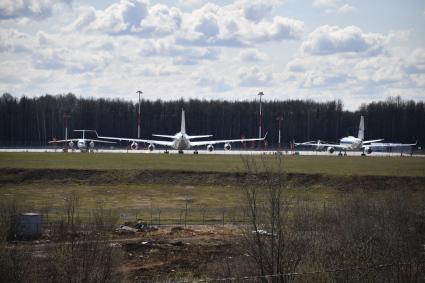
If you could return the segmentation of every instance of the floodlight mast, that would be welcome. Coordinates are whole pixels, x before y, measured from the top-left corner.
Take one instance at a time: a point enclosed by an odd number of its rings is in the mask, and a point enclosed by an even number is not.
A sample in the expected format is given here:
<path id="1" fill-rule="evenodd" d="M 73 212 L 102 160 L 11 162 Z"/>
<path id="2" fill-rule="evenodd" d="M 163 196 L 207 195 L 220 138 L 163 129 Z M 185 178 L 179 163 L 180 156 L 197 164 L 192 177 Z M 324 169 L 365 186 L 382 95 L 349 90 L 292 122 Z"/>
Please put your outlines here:
<path id="1" fill-rule="evenodd" d="M 139 94 L 138 101 L 138 116 L 137 121 L 138 127 L 137 138 L 140 139 L 140 121 L 141 117 L 140 108 L 140 96 L 143 92 L 139 90 L 140 91 L 135 92 Z"/>
<path id="2" fill-rule="evenodd" d="M 65 140 L 68 140 L 68 119 L 72 116 L 68 114 L 64 114 L 63 116 L 65 129 Z"/>
<path id="3" fill-rule="evenodd" d="M 281 146 L 281 123 L 283 120 L 283 116 L 280 116 L 275 119 L 278 121 L 278 125 L 279 129 L 278 130 L 278 147 L 280 150 Z"/>
<path id="4" fill-rule="evenodd" d="M 257 94 L 260 98 L 260 103 L 259 120 L 259 139 L 263 138 L 262 137 L 262 99 L 261 99 L 264 94 L 263 92 L 260 92 Z"/>

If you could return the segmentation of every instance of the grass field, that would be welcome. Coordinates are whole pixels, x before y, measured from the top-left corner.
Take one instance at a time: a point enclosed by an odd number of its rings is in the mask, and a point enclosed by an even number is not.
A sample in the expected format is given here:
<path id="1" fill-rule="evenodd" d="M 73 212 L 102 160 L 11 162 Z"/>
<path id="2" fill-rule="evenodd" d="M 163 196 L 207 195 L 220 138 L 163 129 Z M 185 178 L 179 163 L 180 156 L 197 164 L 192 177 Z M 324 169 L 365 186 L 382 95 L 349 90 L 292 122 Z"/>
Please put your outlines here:
<path id="1" fill-rule="evenodd" d="M 25 208 L 39 210 L 45 208 L 61 211 L 64 205 L 64 196 L 73 191 L 80 196 L 81 209 L 83 214 L 101 205 L 118 213 L 143 214 L 144 219 L 152 210 L 157 216 L 160 212 L 163 218 L 178 218 L 181 211 L 185 206 L 187 198 L 191 199 L 190 206 L 194 211 L 191 217 L 200 220 L 202 208 L 208 210 L 207 217 L 219 219 L 224 208 L 228 217 L 240 211 L 242 195 L 237 183 L 228 181 L 218 174 L 211 178 L 222 178 L 217 182 L 207 182 L 202 180 L 208 176 L 196 173 L 208 172 L 229 173 L 245 172 L 242 157 L 233 155 L 114 154 L 47 153 L 0 153 L 0 181 L 0 199 L 13 201 Z M 421 189 L 425 174 L 425 158 L 389 157 L 284 156 L 284 168 L 289 173 L 302 173 L 307 174 L 303 179 L 309 179 L 308 174 L 325 174 L 331 176 L 325 181 L 318 181 L 314 178 L 304 185 L 295 187 L 286 191 L 286 198 L 296 198 L 318 203 L 332 202 L 353 189 L 368 190 L 372 186 L 380 190 L 373 189 L 368 192 L 370 196 L 378 199 L 401 188 L 414 200 L 425 193 Z M 65 169 L 90 170 L 103 170 L 95 173 L 88 179 L 78 177 L 85 171 L 73 173 L 65 178 L 59 178 L 51 172 L 32 179 L 23 179 L 19 174 L 7 170 L 12 168 L 22 169 L 31 173 L 33 169 L 62 169 L 62 174 L 67 174 Z M 140 180 L 134 181 L 139 171 L 150 171 L 160 177 L 160 182 L 147 182 Z M 415 180 L 412 186 L 408 185 L 404 188 L 404 180 L 384 183 L 388 178 L 402 176 Z M 179 181 L 180 175 L 182 171 L 191 172 L 190 180 Z M 357 179 L 350 178 L 353 175 L 364 176 L 359 178 L 362 183 L 360 187 Z M 194 173 L 201 176 L 195 181 L 191 181 Z M 113 177 L 116 182 L 111 183 L 105 176 Z M 164 170 L 174 178 L 169 179 L 165 176 Z M 380 176 L 378 181 L 369 176 Z M 264 157 L 273 160 L 274 156 Z"/>
<path id="2" fill-rule="evenodd" d="M 194 172 L 244 172 L 242 157 L 235 155 L 197 155 L 131 154 L 101 153 L 93 154 L 71 153 L 0 153 L 0 168 L 50 169 L 122 169 L 155 170 L 189 171 Z M 353 156 L 349 157 L 327 156 L 284 156 L 284 166 L 287 173 L 295 173 L 343 175 L 407 176 L 425 176 L 425 158 L 395 157 L 361 157 Z M 274 158 L 272 155 L 265 158 Z M 256 156 L 254 158 L 262 158 Z"/>

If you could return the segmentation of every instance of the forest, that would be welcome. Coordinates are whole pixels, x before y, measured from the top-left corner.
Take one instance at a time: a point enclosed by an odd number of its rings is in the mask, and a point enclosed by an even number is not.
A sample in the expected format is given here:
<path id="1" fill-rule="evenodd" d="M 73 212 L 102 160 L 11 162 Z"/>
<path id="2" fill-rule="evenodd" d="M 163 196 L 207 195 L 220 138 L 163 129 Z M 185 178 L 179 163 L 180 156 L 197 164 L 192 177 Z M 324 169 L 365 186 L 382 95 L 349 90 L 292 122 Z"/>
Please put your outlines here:
<path id="1" fill-rule="evenodd" d="M 400 97 L 390 97 L 385 100 L 363 104 L 355 111 L 344 110 L 344 105 L 342 100 L 322 102 L 307 100 L 262 101 L 263 115 L 262 122 L 263 134 L 267 132 L 267 147 L 278 147 L 279 117 L 282 117 L 281 126 L 281 136 L 282 146 L 287 148 L 292 141 L 303 141 L 318 140 L 336 142 L 343 136 L 352 135 L 357 136 L 360 115 L 365 115 L 365 139 L 383 138 L 389 142 L 418 142 L 419 146 L 423 143 L 425 136 L 425 105 L 423 101 L 404 100 Z M 65 138 L 65 123 L 68 123 L 69 133 L 68 137 L 78 138 L 80 134 L 71 131 L 77 129 L 92 129 L 105 136 L 137 138 L 138 103 L 121 99 L 89 98 L 78 97 L 73 93 L 53 95 L 48 94 L 36 97 L 16 97 L 4 92 L 0 97 L 0 147 L 33 147 L 46 146 L 49 140 Z M 143 99 L 140 104 L 141 112 L 141 138 L 150 139 L 152 134 L 173 134 L 179 131 L 181 110 L 185 109 L 187 132 L 192 135 L 211 134 L 217 139 L 229 139 L 258 137 L 259 115 L 259 100 L 236 101 L 183 99 L 168 101 Z"/>

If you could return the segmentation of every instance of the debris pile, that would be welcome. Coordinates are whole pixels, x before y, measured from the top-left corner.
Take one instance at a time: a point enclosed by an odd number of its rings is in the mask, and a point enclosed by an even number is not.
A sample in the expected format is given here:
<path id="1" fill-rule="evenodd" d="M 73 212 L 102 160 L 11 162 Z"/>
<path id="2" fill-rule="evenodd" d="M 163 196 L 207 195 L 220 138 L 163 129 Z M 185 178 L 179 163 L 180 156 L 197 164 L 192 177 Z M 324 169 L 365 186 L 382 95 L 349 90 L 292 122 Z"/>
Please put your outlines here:
<path id="1" fill-rule="evenodd" d="M 140 219 L 135 222 L 126 222 L 114 231 L 117 233 L 122 234 L 133 234 L 139 232 L 148 232 L 157 231 L 158 229 L 157 227 L 150 225 L 146 222 L 144 222 L 144 221 Z"/>

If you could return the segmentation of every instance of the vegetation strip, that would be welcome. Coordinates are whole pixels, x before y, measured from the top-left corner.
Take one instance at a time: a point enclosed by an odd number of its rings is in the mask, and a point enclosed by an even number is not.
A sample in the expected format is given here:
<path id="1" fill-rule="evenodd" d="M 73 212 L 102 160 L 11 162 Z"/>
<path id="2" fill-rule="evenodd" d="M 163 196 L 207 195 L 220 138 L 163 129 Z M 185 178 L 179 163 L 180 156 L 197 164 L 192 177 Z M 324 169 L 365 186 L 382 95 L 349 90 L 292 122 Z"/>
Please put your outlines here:
<path id="1" fill-rule="evenodd" d="M 34 182 L 38 182 L 83 183 L 91 185 L 132 184 L 187 184 L 225 186 L 237 186 L 241 185 L 247 180 L 247 173 L 202 172 L 155 170 L 89 170 L 67 169 L 28 169 L 4 168 L 0 170 L 0 185 L 29 183 Z M 307 187 L 322 185 L 334 188 L 362 188 L 370 190 L 373 189 L 401 187 L 419 188 L 425 186 L 425 177 L 393 176 L 362 176 L 358 175 L 344 176 L 323 174 L 287 173 L 287 177 L 288 185 L 294 187 L 302 186 Z M 261 174 L 257 176 L 256 180 L 260 185 L 266 177 L 266 174 Z"/>
<path id="2" fill-rule="evenodd" d="M 275 155 L 257 156 L 217 155 L 200 155 L 186 154 L 182 155 L 172 154 L 135 154 L 101 153 L 91 154 L 69 153 L 0 153 L 0 168 L 45 169 L 124 170 L 174 171 L 203 172 L 238 173 L 246 172 L 243 161 L 247 158 L 253 158 L 258 161 L 263 158 L 275 164 L 277 159 Z M 353 175 L 392 176 L 420 176 L 425 177 L 425 158 L 395 157 L 376 157 L 370 156 L 366 157 L 352 156 L 343 157 L 333 156 L 285 156 L 283 158 L 283 167 L 287 173 L 321 174 L 346 176 Z"/>

